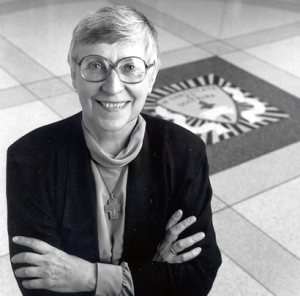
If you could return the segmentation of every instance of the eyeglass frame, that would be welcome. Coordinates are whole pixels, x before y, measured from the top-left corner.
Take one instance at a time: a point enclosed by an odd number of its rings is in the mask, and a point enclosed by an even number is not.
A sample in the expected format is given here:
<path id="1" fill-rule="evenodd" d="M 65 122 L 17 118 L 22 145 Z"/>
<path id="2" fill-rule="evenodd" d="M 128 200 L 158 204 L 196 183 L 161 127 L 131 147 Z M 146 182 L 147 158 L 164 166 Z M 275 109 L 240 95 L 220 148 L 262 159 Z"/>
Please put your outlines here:
<path id="1" fill-rule="evenodd" d="M 130 56 L 122 58 L 113 63 L 108 59 L 100 55 L 96 55 L 92 54 L 93 55 L 88 55 L 84 57 L 78 62 L 73 58 L 72 58 L 75 63 L 80 67 L 80 72 L 83 79 L 89 82 L 96 83 L 104 81 L 108 78 L 111 73 L 112 69 L 115 69 L 116 72 L 120 81 L 127 84 L 136 84 L 142 82 L 145 78 L 147 74 L 149 69 L 155 65 L 155 60 L 152 64 L 148 65 L 147 64 L 142 58 L 135 56 Z M 119 75 L 117 65 L 123 60 L 128 58 L 137 58 L 141 60 L 145 65 L 145 67 L 146 71 L 144 76 L 143 79 L 137 82 L 126 82 L 121 79 Z M 98 56 L 102 58 L 106 61 L 107 61 L 110 66 L 108 71 L 107 74 L 104 79 L 97 81 L 91 81 L 84 77 L 81 66 L 84 59 L 91 56 Z"/>

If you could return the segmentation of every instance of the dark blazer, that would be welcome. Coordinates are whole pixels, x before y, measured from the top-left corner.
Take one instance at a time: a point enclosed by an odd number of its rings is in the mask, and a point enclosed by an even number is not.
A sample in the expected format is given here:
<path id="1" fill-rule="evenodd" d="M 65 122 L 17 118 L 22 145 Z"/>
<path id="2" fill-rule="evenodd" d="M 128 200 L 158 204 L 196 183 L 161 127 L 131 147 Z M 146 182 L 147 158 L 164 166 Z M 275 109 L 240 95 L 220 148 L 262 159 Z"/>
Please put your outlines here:
<path id="1" fill-rule="evenodd" d="M 143 295 L 155 296 L 164 295 L 207 295 L 210 290 L 221 262 L 221 256 L 218 248 L 212 223 L 212 216 L 210 203 L 212 194 L 208 173 L 208 165 L 203 142 L 196 136 L 181 127 L 163 120 L 143 115 L 147 125 L 142 149 L 136 158 L 129 164 L 124 241 L 122 261 L 128 262 L 133 279 L 136 296 Z M 81 125 L 81 112 L 67 119 L 40 128 L 21 138 L 8 148 L 7 170 L 8 231 L 10 242 L 10 256 L 29 250 L 11 242 L 11 238 L 16 235 L 38 238 L 68 253 L 93 262 L 100 262 L 97 232 L 95 184 L 90 162 L 90 156 L 85 142 Z M 197 222 L 180 236 L 184 237 L 202 230 L 206 235 L 205 239 L 197 244 L 203 249 L 199 256 L 183 264 L 174 264 L 151 262 L 159 243 L 165 236 L 165 227 L 170 216 L 178 209 L 182 209 L 185 217 L 192 215 L 197 216 Z M 43 290 L 27 290 L 22 287 L 21 280 L 17 280 L 23 295 L 61 295 L 61 294 Z M 76 295 L 93 295 L 93 293 L 77 293 Z M 21 265 L 12 264 L 14 270 Z"/>

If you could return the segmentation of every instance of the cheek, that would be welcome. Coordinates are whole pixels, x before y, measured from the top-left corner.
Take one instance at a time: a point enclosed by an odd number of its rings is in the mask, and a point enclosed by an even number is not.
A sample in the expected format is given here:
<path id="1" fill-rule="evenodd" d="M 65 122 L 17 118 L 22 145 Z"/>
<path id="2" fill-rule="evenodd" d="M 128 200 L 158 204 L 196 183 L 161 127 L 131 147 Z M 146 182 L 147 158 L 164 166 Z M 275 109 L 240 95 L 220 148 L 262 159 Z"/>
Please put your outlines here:
<path id="1" fill-rule="evenodd" d="M 79 81 L 77 85 L 78 85 L 77 91 L 81 101 L 91 101 L 91 97 L 93 97 L 97 92 L 97 86 L 92 84 L 89 84 L 84 81 Z"/>

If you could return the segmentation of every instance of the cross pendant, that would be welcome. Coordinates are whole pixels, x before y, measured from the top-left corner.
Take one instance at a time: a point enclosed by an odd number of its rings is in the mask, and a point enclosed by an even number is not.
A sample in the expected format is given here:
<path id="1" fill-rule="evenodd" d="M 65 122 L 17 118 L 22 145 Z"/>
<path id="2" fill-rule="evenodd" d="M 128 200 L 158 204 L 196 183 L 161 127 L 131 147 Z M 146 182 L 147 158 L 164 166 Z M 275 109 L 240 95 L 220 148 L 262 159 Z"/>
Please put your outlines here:
<path id="1" fill-rule="evenodd" d="M 118 212 L 122 212 L 122 207 L 121 203 L 117 203 L 119 202 L 111 195 L 111 196 L 108 202 L 108 203 L 109 204 L 104 206 L 104 211 L 107 213 L 109 213 L 109 218 L 112 220 L 118 219 L 119 215 L 118 216 Z"/>

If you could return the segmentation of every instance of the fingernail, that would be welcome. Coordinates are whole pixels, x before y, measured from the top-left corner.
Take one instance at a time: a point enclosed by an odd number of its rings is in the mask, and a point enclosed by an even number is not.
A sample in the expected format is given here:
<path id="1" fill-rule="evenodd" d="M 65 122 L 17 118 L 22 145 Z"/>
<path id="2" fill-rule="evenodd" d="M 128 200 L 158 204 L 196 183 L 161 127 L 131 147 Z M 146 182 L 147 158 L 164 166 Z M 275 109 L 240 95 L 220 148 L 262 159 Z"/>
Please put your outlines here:
<path id="1" fill-rule="evenodd" d="M 205 237 L 204 233 L 203 232 L 199 232 L 201 233 L 198 233 L 194 236 L 196 236 L 196 239 L 201 239 Z"/>
<path id="2" fill-rule="evenodd" d="M 26 288 L 27 282 L 28 281 L 22 281 L 22 285 Z"/>
<path id="3" fill-rule="evenodd" d="M 12 241 L 13 239 L 13 242 L 17 242 L 18 241 L 18 237 L 13 237 Z"/>
<path id="4" fill-rule="evenodd" d="M 196 217 L 194 216 L 190 216 L 192 217 L 189 217 L 188 221 L 191 223 L 196 221 Z"/>
<path id="5" fill-rule="evenodd" d="M 182 210 L 178 210 L 176 213 L 177 217 L 178 216 L 182 214 Z"/>
<path id="6" fill-rule="evenodd" d="M 202 249 L 199 247 L 197 248 L 195 249 L 197 249 L 197 253 L 200 253 Z"/>
<path id="7" fill-rule="evenodd" d="M 16 263 L 14 262 L 15 258 L 13 256 L 11 259 L 12 264 L 13 263 Z"/>

